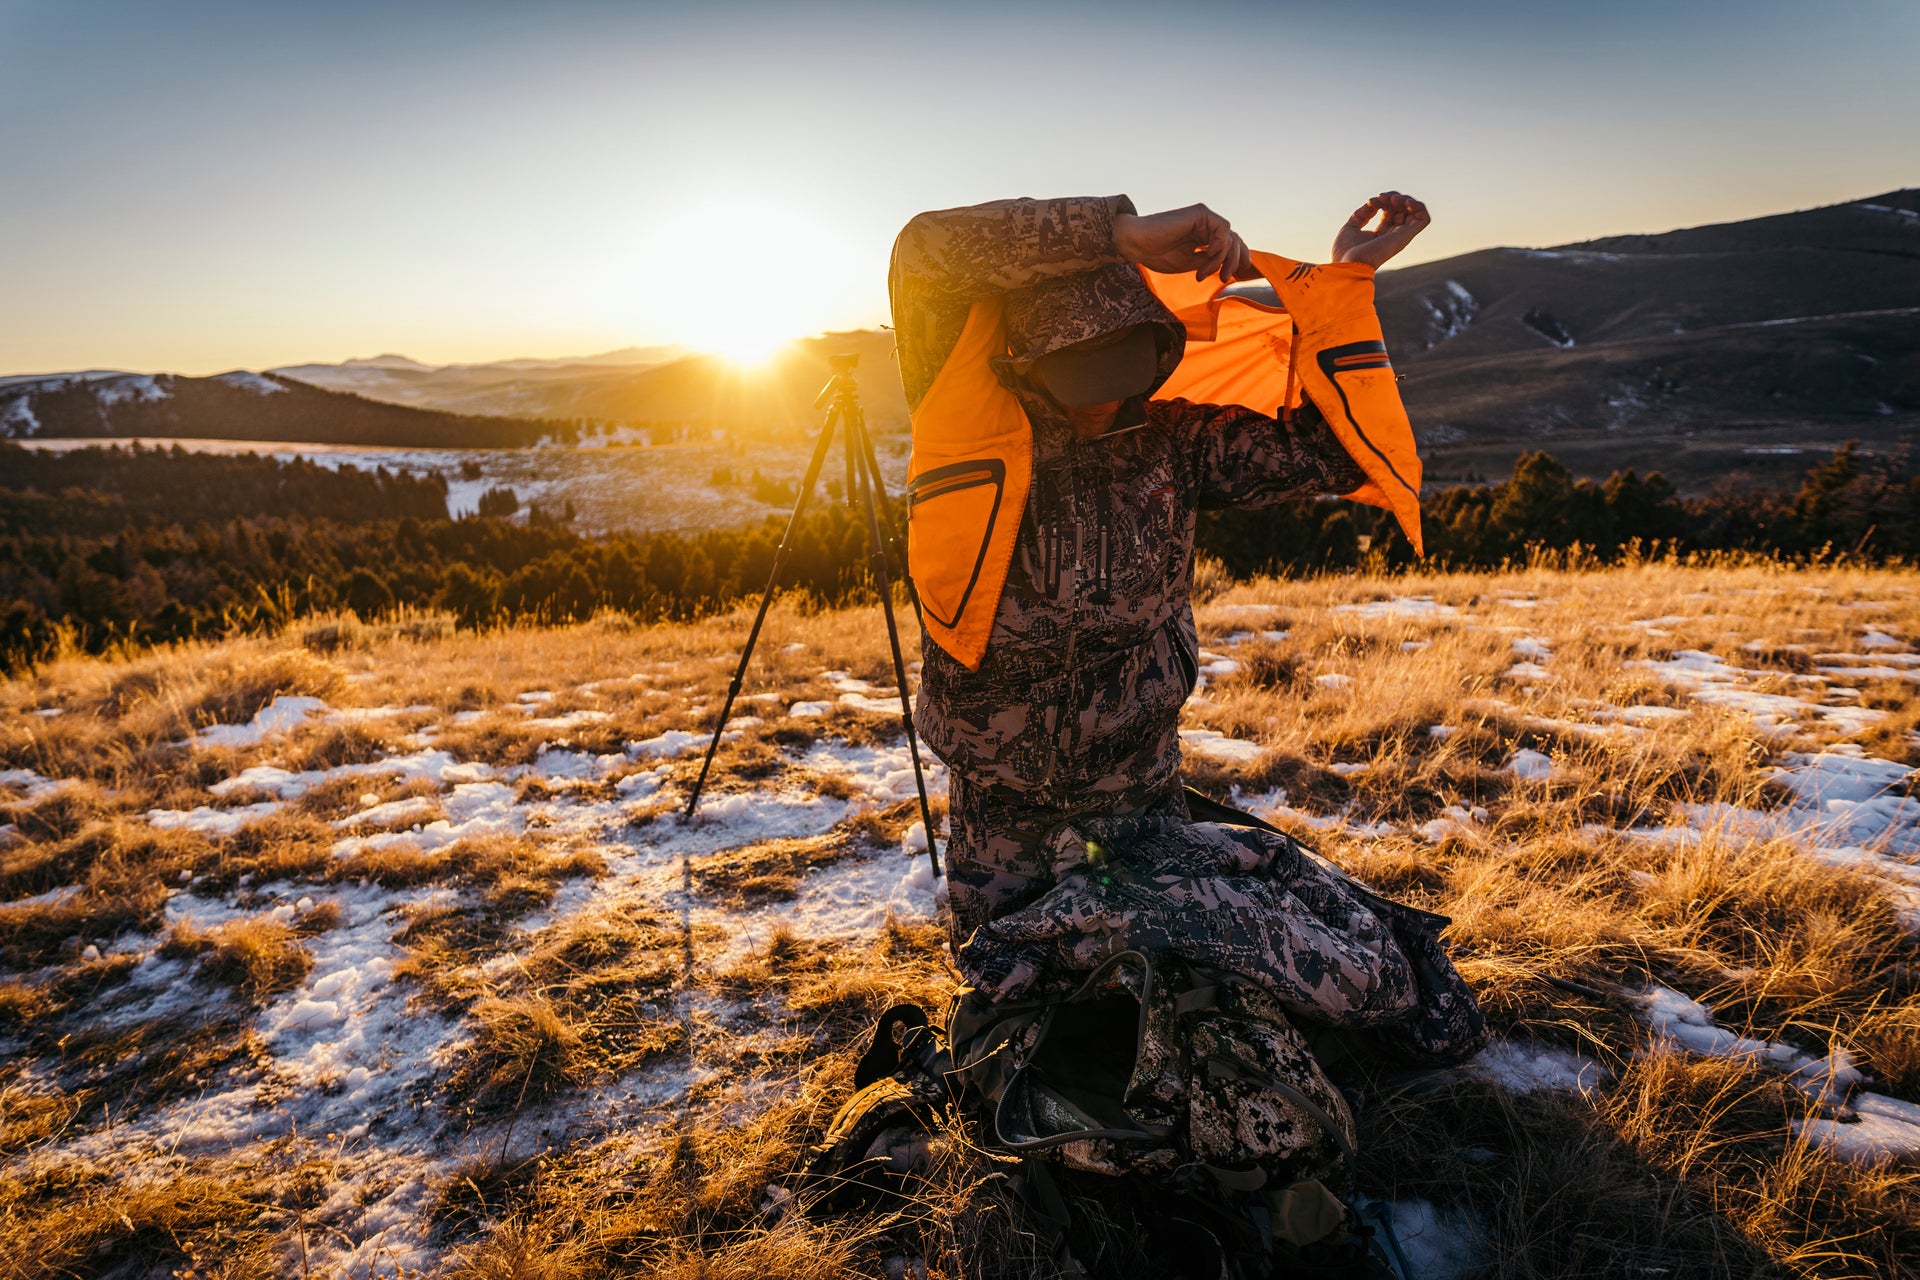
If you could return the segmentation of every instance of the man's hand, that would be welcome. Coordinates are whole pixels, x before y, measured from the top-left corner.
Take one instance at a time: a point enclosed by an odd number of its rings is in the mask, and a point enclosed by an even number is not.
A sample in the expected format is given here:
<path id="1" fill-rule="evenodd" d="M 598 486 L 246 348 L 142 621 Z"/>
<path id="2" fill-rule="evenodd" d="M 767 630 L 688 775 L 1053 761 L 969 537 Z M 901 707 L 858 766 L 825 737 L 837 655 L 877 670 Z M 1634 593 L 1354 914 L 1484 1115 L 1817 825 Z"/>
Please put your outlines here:
<path id="1" fill-rule="evenodd" d="M 1161 273 L 1193 271 L 1198 281 L 1216 274 L 1225 282 L 1256 276 L 1246 244 L 1230 227 L 1227 220 L 1200 203 L 1185 208 L 1151 215 L 1120 214 L 1114 219 L 1113 240 L 1117 252 L 1124 259 Z"/>
<path id="2" fill-rule="evenodd" d="M 1331 256 L 1334 262 L 1363 262 L 1377 268 L 1403 250 L 1410 241 L 1430 224 L 1431 218 L 1423 203 L 1399 192 L 1385 192 L 1371 199 L 1355 211 L 1334 239 Z M 1367 228 L 1378 214 L 1379 225 L 1371 231 Z"/>

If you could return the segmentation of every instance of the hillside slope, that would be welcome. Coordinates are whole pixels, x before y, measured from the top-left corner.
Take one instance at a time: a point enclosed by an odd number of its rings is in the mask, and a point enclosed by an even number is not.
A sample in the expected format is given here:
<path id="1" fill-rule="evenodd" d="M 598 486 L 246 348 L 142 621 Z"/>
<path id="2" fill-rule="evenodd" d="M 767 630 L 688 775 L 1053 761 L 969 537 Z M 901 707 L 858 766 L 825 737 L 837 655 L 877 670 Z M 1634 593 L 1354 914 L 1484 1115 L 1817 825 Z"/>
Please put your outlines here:
<path id="1" fill-rule="evenodd" d="M 1496 248 L 1380 274 L 1379 311 L 1435 483 L 1502 474 L 1523 449 L 1546 446 L 1580 472 L 1602 477 L 1618 467 L 1660 468 L 1696 489 L 1735 469 L 1774 479 L 1801 466 L 1796 454 L 1857 437 L 1876 450 L 1901 447 L 1920 429 L 1920 192 L 1904 190 L 1827 207 L 1655 234 L 1624 235 L 1546 249 Z M 570 361 L 512 361 L 434 369 L 398 356 L 198 379 L 88 373 L 0 381 L 0 432 L 15 434 L 176 434 L 397 444 L 525 442 L 539 432 L 526 424 L 482 426 L 480 417 L 403 418 L 366 407 L 376 401 L 471 415 L 571 418 L 783 432 L 819 421 L 811 401 L 827 377 L 827 354 L 860 354 L 860 385 L 871 423 L 881 431 L 905 428 L 906 412 L 886 331 L 857 331 L 806 338 L 755 369 L 671 348 L 634 349 Z M 369 397 L 356 403 L 315 399 L 325 387 Z"/>
<path id="2" fill-rule="evenodd" d="M 1618 466 L 1658 467 L 1697 487 L 1734 467 L 1779 478 L 1799 451 L 1858 437 L 1879 448 L 1899 445 L 1920 425 L 1920 193 L 1906 190 L 1822 208 L 1655 234 L 1627 235 L 1545 249 L 1496 248 L 1380 274 L 1378 294 L 1382 322 L 1437 481 L 1502 473 L 1526 447 L 1548 446 L 1580 471 L 1603 476 Z M 792 422 L 809 420 L 811 395 L 825 378 L 823 352 L 854 349 L 863 355 L 863 392 L 877 425 L 904 425 L 905 410 L 891 366 L 889 334 L 870 331 L 813 338 L 787 351 L 768 368 L 746 372 L 717 358 L 694 356 L 633 370 L 556 367 L 522 383 L 477 389 L 446 405 L 479 412 L 522 411 L 627 421 Z M 409 392 L 367 384 L 367 393 L 397 398 Z"/>
<path id="3" fill-rule="evenodd" d="M 765 365 L 745 368 L 718 356 L 696 355 L 635 372 L 580 384 L 565 397 L 566 414 L 623 421 L 658 421 L 775 428 L 817 425 L 821 417 L 813 402 L 829 378 L 828 356 L 839 354 L 858 355 L 857 381 L 870 426 L 880 429 L 904 428 L 907 416 L 904 395 L 893 361 L 893 335 L 887 331 L 860 330 L 809 337 L 782 348 Z"/>
<path id="4" fill-rule="evenodd" d="M 204 378 L 91 371 L 86 373 L 0 378 L 0 437 L 174 437 L 428 447 L 490 447 L 531 445 L 543 437 L 551 424 L 513 417 L 462 415 L 398 405 L 312 386 L 281 376 L 239 371 Z"/>
<path id="5" fill-rule="evenodd" d="M 787 344 L 761 365 L 745 366 L 724 358 L 672 348 L 642 348 L 581 361 L 517 362 L 433 369 L 395 356 L 337 365 L 287 366 L 272 373 L 398 403 L 425 405 L 456 412 L 589 419 L 617 423 L 663 423 L 774 430 L 818 424 L 813 400 L 828 379 L 827 355 L 851 353 L 861 357 L 859 383 L 870 424 L 882 430 L 906 426 L 905 399 L 892 363 L 892 334 L 874 329 L 821 334 Z"/>
<path id="6" fill-rule="evenodd" d="M 603 383 L 686 356 L 688 350 L 674 345 L 644 348 L 627 348 L 590 357 L 553 360 L 519 359 L 483 363 L 433 366 L 392 354 L 328 364 L 309 364 L 278 367 L 267 372 L 331 390 L 349 392 L 384 401 L 457 413 L 551 417 L 580 416 L 574 406 L 583 393 Z"/>
<path id="7" fill-rule="evenodd" d="M 1920 427 L 1920 192 L 1908 190 L 1825 208 L 1652 235 L 1620 236 L 1543 250 L 1493 249 L 1381 274 L 1378 304 L 1410 412 L 1446 475 L 1449 458 L 1479 458 L 1481 470 L 1499 472 L 1521 446 L 1542 444 L 1589 472 L 1634 462 L 1699 471 L 1753 459 L 1741 451 L 1815 446 L 1855 437 L 1883 446 L 1898 444 Z"/>

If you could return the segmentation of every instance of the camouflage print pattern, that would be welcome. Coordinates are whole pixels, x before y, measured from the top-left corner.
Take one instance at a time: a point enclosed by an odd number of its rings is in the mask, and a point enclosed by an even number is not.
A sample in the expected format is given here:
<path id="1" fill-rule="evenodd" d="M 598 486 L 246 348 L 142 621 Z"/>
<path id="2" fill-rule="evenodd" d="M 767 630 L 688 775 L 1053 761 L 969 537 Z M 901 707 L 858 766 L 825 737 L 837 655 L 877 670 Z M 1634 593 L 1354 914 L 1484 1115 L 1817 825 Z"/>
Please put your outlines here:
<path id="1" fill-rule="evenodd" d="M 1483 1048 L 1490 1037 L 1475 998 L 1439 941 L 1447 920 L 1381 897 L 1284 834 L 1255 828 L 1189 820 L 1166 810 L 1150 815 L 1082 818 L 1056 829 L 1041 846 L 1052 862 L 1033 876 L 1052 885 L 1021 907 L 976 927 L 955 958 L 979 996 L 992 1002 L 1057 997 L 1111 956 L 1130 950 L 1176 958 L 1205 972 L 1233 975 L 1258 988 L 1279 1017 L 1313 1028 L 1366 1029 L 1371 1047 L 1401 1060 L 1442 1066 L 1463 1061 Z"/>
<path id="2" fill-rule="evenodd" d="M 957 901 L 977 894 L 952 916 L 956 947 L 980 921 L 1030 900 L 1034 890 L 1011 847 L 1031 848 L 1029 833 L 1081 814 L 1143 808 L 1178 785 L 1177 712 L 1195 684 L 1198 646 L 1190 603 L 1194 534 L 1200 509 L 1260 505 L 1359 488 L 1365 477 L 1316 414 L 1301 411 L 1288 423 L 1239 407 L 1156 400 L 1135 406 L 1143 425 L 1099 440 L 1079 440 L 1057 405 L 1018 380 L 1019 366 L 1055 347 L 1146 321 L 1166 328 L 1162 376 L 1178 361 L 1181 332 L 1111 245 L 1112 217 L 1134 210 L 1124 197 L 996 203 L 916 216 L 896 241 L 890 279 L 900 369 L 910 405 L 918 406 L 964 326 L 973 300 L 1006 293 L 1011 353 L 999 369 L 1033 424 L 1035 475 L 984 661 L 972 672 L 923 635 L 923 674 L 916 721 L 921 734 L 979 806 L 1020 829 L 990 849 L 994 827 L 956 820 L 949 855 Z"/>
<path id="3" fill-rule="evenodd" d="M 949 853 L 947 870 L 949 919 L 956 946 L 994 915 L 1017 910 L 1045 893 L 1054 883 L 1048 840 L 1064 821 L 1113 813 L 1152 813 L 1183 817 L 1187 813 L 1183 790 L 1173 783 L 1151 789 L 1089 794 L 1081 806 L 1058 810 L 1036 807 L 1017 794 L 976 784 L 957 772 L 950 779 L 949 806 L 950 848 L 965 851 L 963 859 Z"/>
<path id="4" fill-rule="evenodd" d="M 1114 217 L 1138 212 L 1126 196 L 1041 200 L 1015 199 L 917 215 L 896 239 L 889 274 L 890 301 L 895 324 L 899 368 L 909 407 L 917 407 L 960 337 L 973 300 L 1019 291 L 1040 283 L 1119 264 L 1111 239 Z"/>
<path id="5" fill-rule="evenodd" d="M 957 954 L 966 977 L 993 1000 L 1021 999 L 1045 976 L 1091 972 L 1107 957 L 1126 950 L 1170 954 L 1198 967 L 1253 979 L 1290 1014 L 1327 1026 L 1374 1026 L 1403 1020 L 1419 1002 L 1412 967 L 1385 923 L 1348 891 L 1342 879 L 1309 857 L 1285 837 L 1260 830 L 1162 817 L 1086 819 L 1060 829 L 1050 841 L 1055 886 L 1030 905 L 981 925 Z"/>
<path id="6" fill-rule="evenodd" d="M 1347 886 L 1374 914 L 1387 923 L 1410 966 L 1420 998 L 1410 1017 L 1380 1029 L 1386 1048 L 1401 1059 L 1434 1067 L 1451 1066 L 1474 1056 L 1490 1042 L 1492 1036 L 1475 997 L 1441 942 L 1441 933 L 1451 921 L 1380 896 L 1348 878 Z"/>
<path id="7" fill-rule="evenodd" d="M 1218 1001 L 1182 1011 L 1177 1000 L 1197 979 L 1179 960 L 1159 956 L 1122 1105 L 1133 1120 L 1166 1136 L 1159 1141 L 1139 1142 L 1096 1137 L 1061 1143 L 1043 1150 L 1044 1157 L 1091 1173 L 1142 1174 L 1212 1189 L 1209 1169 L 1261 1172 L 1269 1186 L 1315 1177 L 1332 1188 L 1345 1189 L 1349 1176 L 1340 1144 L 1352 1149 L 1357 1137 L 1351 1108 L 1275 1001 L 1257 988 L 1221 987 Z M 1042 1017 L 1027 1016 L 998 1050 L 1009 1066 L 999 1072 L 973 1072 L 974 1081 L 998 1092 L 987 1101 L 997 1119 L 992 1136 L 1015 1143 L 1084 1131 L 1088 1114 L 1048 1087 L 1034 1087 L 1012 1068 L 1033 1059 L 1050 1024 Z M 1125 992 L 1138 1002 L 1146 985 L 1132 961 L 1120 961 L 1089 995 Z M 1339 1130 L 1332 1135 L 1321 1119 L 1269 1083 L 1278 1080 L 1308 1098 Z M 971 1061 L 973 1046 L 956 1042 L 956 1058 Z"/>
<path id="8" fill-rule="evenodd" d="M 1148 287 L 1136 267 L 1130 264 L 1114 263 L 1097 269 L 1051 279 L 1007 295 L 1003 310 L 1008 340 L 1009 354 L 993 366 L 1003 382 L 1026 373 L 1039 358 L 1054 351 L 1135 325 L 1150 325 L 1155 329 L 1159 358 L 1155 387 L 1170 377 L 1184 353 L 1185 329 Z"/>
<path id="9" fill-rule="evenodd" d="M 1357 1146 L 1357 1126 L 1347 1099 L 1331 1081 L 1297 1029 L 1274 1010 L 1267 1017 L 1218 1015 L 1196 1018 L 1189 1032 L 1191 1057 L 1197 1064 L 1188 1107 L 1187 1140 L 1195 1158 L 1215 1167 L 1242 1167 L 1250 1163 L 1267 1170 L 1271 1186 L 1313 1177 L 1337 1192 L 1352 1190 L 1339 1145 L 1318 1118 L 1264 1082 L 1280 1079 L 1301 1092 L 1337 1123 L 1348 1148 Z"/>

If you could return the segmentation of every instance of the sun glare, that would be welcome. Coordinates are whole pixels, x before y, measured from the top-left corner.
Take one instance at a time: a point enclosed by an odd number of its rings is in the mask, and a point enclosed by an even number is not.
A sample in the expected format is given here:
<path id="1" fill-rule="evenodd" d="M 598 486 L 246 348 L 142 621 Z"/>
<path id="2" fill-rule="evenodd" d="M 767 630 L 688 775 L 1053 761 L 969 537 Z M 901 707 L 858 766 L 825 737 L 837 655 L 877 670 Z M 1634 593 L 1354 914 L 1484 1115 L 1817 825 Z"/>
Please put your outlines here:
<path id="1" fill-rule="evenodd" d="M 785 343 L 833 326 L 836 310 L 857 283 L 857 257 L 838 233 L 800 211 L 757 200 L 704 202 L 683 208 L 642 235 L 633 287 L 637 300 L 669 339 L 747 367 L 766 363 Z"/>

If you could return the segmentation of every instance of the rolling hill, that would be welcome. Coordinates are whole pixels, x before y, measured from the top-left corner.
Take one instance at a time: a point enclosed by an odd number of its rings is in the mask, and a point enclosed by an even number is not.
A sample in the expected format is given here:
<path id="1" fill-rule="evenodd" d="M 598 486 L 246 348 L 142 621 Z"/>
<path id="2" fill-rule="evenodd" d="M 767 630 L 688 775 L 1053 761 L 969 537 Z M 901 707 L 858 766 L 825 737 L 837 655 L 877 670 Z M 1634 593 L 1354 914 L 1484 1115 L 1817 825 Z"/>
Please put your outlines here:
<path id="1" fill-rule="evenodd" d="M 0 437 L 179 437 L 425 447 L 492 447 L 533 445 L 551 430 L 552 424 L 519 417 L 465 415 L 404 406 L 313 386 L 276 375 L 237 371 L 204 378 L 97 371 L 0 379 Z"/>
<path id="2" fill-rule="evenodd" d="M 1920 426 L 1920 192 L 1905 190 L 1821 208 L 1662 233 L 1625 235 L 1543 249 L 1494 248 L 1380 274 L 1379 309 L 1407 401 L 1439 482 L 1501 473 L 1526 448 L 1547 447 L 1582 472 L 1603 475 L 1619 466 L 1659 467 L 1697 487 L 1730 470 L 1785 475 L 1805 466 L 1798 454 L 1857 437 L 1873 448 L 1897 448 Z M 862 389 L 876 426 L 903 426 L 906 409 L 891 373 L 889 335 L 865 330 L 796 343 L 766 370 L 748 374 L 722 360 L 698 355 L 623 368 L 568 362 L 480 385 L 466 372 L 422 370 L 384 374 L 394 385 L 357 384 L 369 396 L 434 396 L 437 406 L 479 413 L 507 411 L 634 421 L 808 421 L 830 349 L 862 352 Z M 279 371 L 322 382 L 335 365 Z"/>
<path id="3" fill-rule="evenodd" d="M 318 363 L 278 367 L 267 372 L 327 389 L 364 395 L 374 399 L 449 412 L 543 416 L 577 416 L 573 402 L 597 386 L 690 354 L 678 345 L 641 348 L 631 347 L 594 356 L 554 360 L 516 359 L 478 364 L 428 365 L 401 355 L 387 354 L 335 364 Z"/>
<path id="4" fill-rule="evenodd" d="M 380 399 L 466 413 L 512 413 L 624 423 L 661 422 L 726 426 L 785 427 L 818 422 L 812 402 L 828 378 L 828 354 L 860 354 L 860 387 L 870 421 L 878 427 L 905 427 L 905 400 L 892 369 L 892 335 L 875 329 L 818 335 L 789 344 L 764 365 L 746 369 L 724 358 L 672 348 L 633 348 L 599 357 L 547 362 L 517 361 L 491 365 L 431 368 L 394 355 L 336 365 L 290 366 L 272 370 L 275 375 Z"/>
<path id="5" fill-rule="evenodd" d="M 1380 274 L 1379 311 L 1435 483 L 1502 475 L 1520 451 L 1546 447 L 1579 472 L 1602 476 L 1621 466 L 1662 469 L 1692 489 L 1734 471 L 1776 480 L 1805 468 L 1800 454 L 1858 438 L 1872 451 L 1902 448 L 1920 428 L 1920 191 L 1909 189 L 1821 208 L 1653 234 L 1624 235 L 1543 249 L 1493 248 Z M 433 367 L 396 355 L 202 379 L 93 372 L 0 380 L 0 434 L 113 435 L 153 434 L 405 444 L 515 445 L 539 437 L 532 417 L 743 428 L 775 435 L 819 421 L 813 403 L 833 352 L 859 353 L 861 390 L 871 424 L 883 431 L 904 429 L 907 411 L 892 365 L 890 332 L 863 330 L 805 338 L 756 370 L 678 348 L 632 348 L 589 357 Z"/>
<path id="6" fill-rule="evenodd" d="M 1580 470 L 1605 472 L 1620 464 L 1656 465 L 1696 475 L 1857 437 L 1881 448 L 1899 445 L 1920 426 L 1920 191 L 1909 190 L 1823 208 L 1653 235 L 1620 236 L 1543 250 L 1491 249 L 1381 274 L 1379 308 L 1410 412 L 1443 477 L 1450 468 L 1498 472 L 1521 447 L 1547 447 Z"/>

